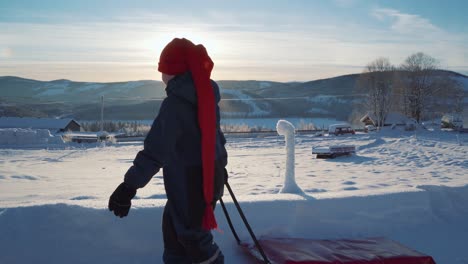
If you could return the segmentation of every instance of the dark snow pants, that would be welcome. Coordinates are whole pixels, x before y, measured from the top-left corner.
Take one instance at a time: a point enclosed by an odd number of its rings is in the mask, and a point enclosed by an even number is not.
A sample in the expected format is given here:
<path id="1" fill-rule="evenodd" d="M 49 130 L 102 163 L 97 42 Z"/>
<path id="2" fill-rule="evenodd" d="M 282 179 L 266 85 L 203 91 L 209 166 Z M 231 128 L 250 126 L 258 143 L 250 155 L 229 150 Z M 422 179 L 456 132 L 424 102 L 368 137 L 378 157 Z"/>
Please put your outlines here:
<path id="1" fill-rule="evenodd" d="M 180 186 L 185 186 L 179 191 L 185 194 L 171 196 L 164 209 L 162 224 L 164 244 L 164 252 L 163 257 L 164 263 L 169 264 L 199 263 L 208 264 L 224 264 L 224 257 L 218 246 L 214 242 L 211 232 L 202 229 L 202 219 L 205 207 L 202 191 L 202 171 L 200 166 L 185 168 L 184 172 L 183 184 L 179 182 Z M 213 210 L 217 200 L 221 199 L 223 192 L 223 188 L 227 175 L 226 171 L 222 163 L 215 163 L 215 170 L 214 195 Z"/>
<path id="2" fill-rule="evenodd" d="M 168 205 L 167 204 L 164 210 L 162 223 L 164 246 L 163 260 L 165 264 L 189 264 L 193 263 L 214 264 L 224 264 L 224 256 L 214 241 L 211 232 L 200 229 L 191 230 L 190 232 L 185 235 L 178 235 L 174 225 L 178 223 L 172 216 Z"/>

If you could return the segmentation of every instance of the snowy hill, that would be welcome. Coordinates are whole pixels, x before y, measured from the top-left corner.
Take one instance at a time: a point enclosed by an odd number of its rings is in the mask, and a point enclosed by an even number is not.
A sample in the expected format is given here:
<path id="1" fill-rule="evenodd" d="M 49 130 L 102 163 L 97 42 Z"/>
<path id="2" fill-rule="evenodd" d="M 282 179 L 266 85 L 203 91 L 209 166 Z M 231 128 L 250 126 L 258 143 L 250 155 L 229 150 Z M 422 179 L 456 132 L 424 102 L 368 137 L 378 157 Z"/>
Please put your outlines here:
<path id="1" fill-rule="evenodd" d="M 222 102 L 221 107 L 225 116 L 257 117 L 262 116 L 308 116 L 312 115 L 316 117 L 331 117 L 346 120 L 349 114 L 349 110 L 354 102 L 362 97 L 355 94 L 355 84 L 359 75 L 355 74 L 308 82 L 282 83 L 251 81 L 245 82 L 227 81 L 219 81 L 223 98 L 228 100 Z M 242 99 L 239 101 L 229 101 L 232 99 Z"/>
<path id="2" fill-rule="evenodd" d="M 153 97 L 159 97 L 164 96 L 164 87 L 162 82 L 152 81 L 137 81 L 110 83 L 76 82 L 66 80 L 40 81 L 8 76 L 0 77 L 0 88 L 1 86 L 0 96 L 11 101 L 30 102 L 34 100 L 45 101 L 66 101 L 72 103 L 80 103 L 98 99 L 102 96 L 109 97 L 133 97 L 137 96 L 142 98 Z"/>
<path id="3" fill-rule="evenodd" d="M 99 118 L 101 96 L 105 97 L 106 115 L 108 119 L 153 119 L 159 108 L 160 100 L 165 96 L 164 85 L 159 81 L 138 81 L 110 83 L 76 82 L 65 80 L 58 80 L 46 82 L 6 76 L 0 78 L 0 114 L 15 116 L 53 116 L 70 117 L 89 120 Z M 217 81 L 220 87 L 223 100 L 220 105 L 223 117 L 280 117 L 293 116 L 297 117 L 310 116 L 347 120 L 354 104 L 362 99 L 362 95 L 357 93 L 355 88 L 359 73 L 314 81 L 287 83 L 264 81 Z M 451 78 L 460 83 L 468 95 L 468 77 L 452 72 L 440 72 L 450 74 Z"/>

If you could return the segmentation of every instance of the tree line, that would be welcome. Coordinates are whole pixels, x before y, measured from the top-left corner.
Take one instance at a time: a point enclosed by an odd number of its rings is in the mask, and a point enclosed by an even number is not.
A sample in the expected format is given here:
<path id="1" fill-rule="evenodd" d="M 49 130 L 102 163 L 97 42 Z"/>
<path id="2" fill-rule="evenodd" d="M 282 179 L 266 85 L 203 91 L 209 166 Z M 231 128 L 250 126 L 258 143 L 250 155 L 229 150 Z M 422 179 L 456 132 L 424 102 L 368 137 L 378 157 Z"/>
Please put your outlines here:
<path id="1" fill-rule="evenodd" d="M 461 114 L 463 110 L 464 91 L 461 83 L 452 77 L 455 75 L 452 72 L 441 70 L 436 59 L 422 52 L 418 52 L 407 57 L 401 65 L 397 66 L 392 65 L 388 58 L 381 57 L 369 63 L 357 81 L 357 88 L 359 92 L 367 94 L 364 102 L 364 106 L 370 113 L 374 115 L 377 126 L 382 126 L 387 115 L 391 112 L 398 112 L 419 122 L 436 117 L 440 117 L 445 113 L 456 113 Z"/>
<path id="2" fill-rule="evenodd" d="M 151 125 L 146 124 L 136 121 L 104 121 L 102 124 L 103 131 L 112 132 L 117 132 L 132 136 L 144 136 L 150 131 Z M 101 121 L 89 121 L 87 122 L 81 122 L 81 126 L 84 131 L 89 132 L 96 132 L 101 131 Z"/>

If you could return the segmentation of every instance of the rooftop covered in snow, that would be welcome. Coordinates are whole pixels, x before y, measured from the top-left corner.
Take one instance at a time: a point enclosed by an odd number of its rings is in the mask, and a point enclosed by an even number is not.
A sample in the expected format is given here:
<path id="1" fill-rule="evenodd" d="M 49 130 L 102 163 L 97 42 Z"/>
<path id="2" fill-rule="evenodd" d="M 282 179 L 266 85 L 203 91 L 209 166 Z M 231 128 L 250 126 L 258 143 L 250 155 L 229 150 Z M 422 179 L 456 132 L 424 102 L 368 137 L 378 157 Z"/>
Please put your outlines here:
<path id="1" fill-rule="evenodd" d="M 396 112 L 391 112 L 389 113 L 388 113 L 384 121 L 384 126 L 397 125 L 405 125 L 406 123 L 410 123 L 412 122 L 411 118 L 408 117 L 403 114 Z M 377 123 L 377 117 L 372 113 L 369 112 L 361 118 L 360 121 L 366 124 L 371 124 L 376 125 Z"/>

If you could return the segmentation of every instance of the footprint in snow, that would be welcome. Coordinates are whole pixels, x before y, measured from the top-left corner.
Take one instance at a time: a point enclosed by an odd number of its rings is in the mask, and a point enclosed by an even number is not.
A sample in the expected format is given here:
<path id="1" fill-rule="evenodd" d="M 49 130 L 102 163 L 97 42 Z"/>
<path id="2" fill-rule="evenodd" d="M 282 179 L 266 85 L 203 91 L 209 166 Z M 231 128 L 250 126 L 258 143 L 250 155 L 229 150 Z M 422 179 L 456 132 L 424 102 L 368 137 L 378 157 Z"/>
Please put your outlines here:
<path id="1" fill-rule="evenodd" d="M 74 197 L 69 200 L 89 200 L 96 199 L 96 197 L 92 196 L 76 196 L 78 197 Z"/>
<path id="2" fill-rule="evenodd" d="M 140 198 L 143 199 L 165 199 L 167 198 L 166 194 L 154 194 L 156 195 L 152 195 L 148 197 Z"/>
<path id="3" fill-rule="evenodd" d="M 342 185 L 355 185 L 356 183 L 357 182 L 350 181 L 346 181 L 342 183 L 344 184 Z"/>
<path id="4" fill-rule="evenodd" d="M 359 190 L 359 188 L 355 187 L 347 187 L 342 190 L 348 191 Z"/>
<path id="5" fill-rule="evenodd" d="M 25 175 L 15 175 L 10 177 L 14 179 L 27 180 L 39 180 L 39 178 L 37 177 Z"/>
<path id="6" fill-rule="evenodd" d="M 311 188 L 313 189 L 308 189 L 304 190 L 305 192 L 316 193 L 323 193 L 328 191 L 324 189 Z"/>

